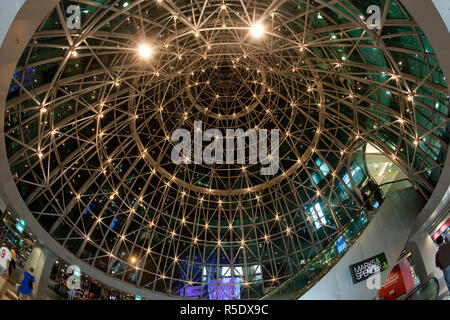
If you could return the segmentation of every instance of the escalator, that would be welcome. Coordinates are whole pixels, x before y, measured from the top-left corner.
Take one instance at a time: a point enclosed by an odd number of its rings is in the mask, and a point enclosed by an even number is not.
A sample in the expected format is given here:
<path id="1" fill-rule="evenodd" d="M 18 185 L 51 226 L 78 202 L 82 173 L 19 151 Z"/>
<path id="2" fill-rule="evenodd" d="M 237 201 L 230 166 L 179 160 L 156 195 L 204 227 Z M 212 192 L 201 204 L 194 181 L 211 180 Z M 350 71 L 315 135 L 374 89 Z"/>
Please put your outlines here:
<path id="1" fill-rule="evenodd" d="M 400 297 L 396 300 L 437 300 L 439 293 L 439 285 L 438 281 L 434 276 L 434 274 L 430 274 L 425 281 L 420 284 L 413 289 L 408 293 Z"/>
<path id="2" fill-rule="evenodd" d="M 324 249 L 293 276 L 266 294 L 261 300 L 293 300 L 298 299 L 310 289 L 328 273 L 341 259 L 358 239 L 373 218 L 382 206 L 378 206 L 374 211 L 368 212 L 363 205 L 357 215 L 348 223 L 344 227 Z M 406 179 L 387 183 L 379 186 L 383 194 L 383 198 L 386 199 L 390 197 L 392 190 L 397 190 L 411 188 L 411 183 Z M 372 196 L 368 199 L 374 204 Z"/>

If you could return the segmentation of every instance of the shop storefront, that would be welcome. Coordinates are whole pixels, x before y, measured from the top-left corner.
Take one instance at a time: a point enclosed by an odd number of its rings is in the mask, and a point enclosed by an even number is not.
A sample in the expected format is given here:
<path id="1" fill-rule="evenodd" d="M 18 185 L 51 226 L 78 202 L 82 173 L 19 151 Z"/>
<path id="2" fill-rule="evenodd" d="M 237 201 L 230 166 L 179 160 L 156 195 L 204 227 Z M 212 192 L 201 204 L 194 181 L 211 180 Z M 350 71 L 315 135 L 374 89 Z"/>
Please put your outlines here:
<path id="1" fill-rule="evenodd" d="M 135 296 L 118 291 L 111 288 L 85 274 L 78 268 L 71 266 L 66 262 L 62 260 L 57 260 L 54 265 L 50 276 L 49 289 L 54 299 L 73 300 L 142 300 L 141 296 Z M 68 282 L 70 283 L 74 276 L 79 279 L 79 288 L 75 289 L 69 289 Z"/>
<path id="2" fill-rule="evenodd" d="M 436 240 L 440 235 L 444 240 L 444 242 L 448 242 L 450 237 L 450 218 L 448 218 L 437 230 L 432 236 L 431 235 L 433 241 L 436 242 Z"/>
<path id="3" fill-rule="evenodd" d="M 10 250 L 14 250 L 16 253 L 16 270 L 12 271 L 11 278 L 14 282 L 19 282 L 21 277 L 24 266 L 33 249 L 36 244 L 36 240 L 28 229 L 25 221 L 7 210 L 3 213 L 3 217 L 0 222 L 0 247 L 5 246 Z"/>

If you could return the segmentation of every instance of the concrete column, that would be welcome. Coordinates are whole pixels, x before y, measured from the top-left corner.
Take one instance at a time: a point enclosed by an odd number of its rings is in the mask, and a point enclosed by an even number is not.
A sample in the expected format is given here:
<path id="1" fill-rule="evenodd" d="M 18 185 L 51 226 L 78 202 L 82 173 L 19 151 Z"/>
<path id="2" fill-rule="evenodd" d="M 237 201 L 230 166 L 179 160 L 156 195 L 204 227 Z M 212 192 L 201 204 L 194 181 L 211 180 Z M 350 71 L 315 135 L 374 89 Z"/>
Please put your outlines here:
<path id="1" fill-rule="evenodd" d="M 406 249 L 411 253 L 411 258 L 415 267 L 415 270 L 417 275 L 420 280 L 420 282 L 424 282 L 428 276 L 427 269 L 424 263 L 422 255 L 418 246 L 416 242 L 412 241 L 408 241 L 406 245 Z"/>
<path id="2" fill-rule="evenodd" d="M 438 250 L 435 244 L 429 235 L 425 232 L 417 232 L 413 237 L 409 239 L 408 243 L 413 243 L 411 253 L 414 259 L 420 260 L 417 272 L 421 281 L 423 281 L 423 277 L 427 277 L 430 273 L 434 273 L 434 275 L 437 279 L 439 283 L 439 288 L 446 288 L 445 281 L 442 270 L 441 270 L 435 266 L 435 256 Z M 416 264 L 416 260 L 413 260 L 415 264 Z M 407 246 L 408 250 L 410 248 Z"/>
<path id="3" fill-rule="evenodd" d="M 30 256 L 25 264 L 24 271 L 28 271 L 31 266 L 34 270 L 35 282 L 34 284 L 35 288 L 35 299 L 39 300 L 43 300 L 47 299 L 49 278 L 54 264 L 57 258 L 55 254 L 48 249 L 40 245 L 36 245 L 33 250 Z"/>

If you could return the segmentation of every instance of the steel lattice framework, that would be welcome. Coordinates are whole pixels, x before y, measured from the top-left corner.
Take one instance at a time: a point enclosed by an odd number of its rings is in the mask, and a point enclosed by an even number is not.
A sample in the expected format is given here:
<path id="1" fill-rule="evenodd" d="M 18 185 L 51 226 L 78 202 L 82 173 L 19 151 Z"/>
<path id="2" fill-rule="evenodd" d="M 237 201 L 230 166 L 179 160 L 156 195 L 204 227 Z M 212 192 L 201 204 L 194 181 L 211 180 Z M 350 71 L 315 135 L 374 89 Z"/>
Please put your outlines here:
<path id="1" fill-rule="evenodd" d="M 151 290 L 179 295 L 189 287 L 200 297 L 207 298 L 200 287 L 220 278 L 225 267 L 241 281 L 240 298 L 255 298 L 296 272 L 329 242 L 354 215 L 360 206 L 357 184 L 349 173 L 357 148 L 366 141 L 376 145 L 406 173 L 426 198 L 433 189 L 445 160 L 448 138 L 448 95 L 444 77 L 430 45 L 418 26 L 397 0 L 349 1 L 302 0 L 290 1 L 225 1 L 63 0 L 35 33 L 17 66 L 7 103 L 5 133 L 11 169 L 24 200 L 43 227 L 66 248 L 83 260 L 113 276 Z M 169 156 L 173 145 L 169 135 L 177 128 L 185 128 L 192 132 L 195 119 L 203 121 L 204 129 L 280 128 L 280 171 L 275 176 L 260 176 L 260 165 L 174 165 Z M 82 9 L 81 30 L 69 30 L 66 25 L 66 8 L 77 3 Z M 366 8 L 372 4 L 380 5 L 383 29 L 368 29 Z M 312 213 L 319 202 L 327 223 L 316 229 Z M 143 60 L 136 51 L 140 43 L 148 43 L 153 51 L 152 57 Z M 250 30 L 258 22 L 266 29 L 262 38 L 251 37 Z M 237 298 L 233 290 L 224 290 L 225 297 Z"/>

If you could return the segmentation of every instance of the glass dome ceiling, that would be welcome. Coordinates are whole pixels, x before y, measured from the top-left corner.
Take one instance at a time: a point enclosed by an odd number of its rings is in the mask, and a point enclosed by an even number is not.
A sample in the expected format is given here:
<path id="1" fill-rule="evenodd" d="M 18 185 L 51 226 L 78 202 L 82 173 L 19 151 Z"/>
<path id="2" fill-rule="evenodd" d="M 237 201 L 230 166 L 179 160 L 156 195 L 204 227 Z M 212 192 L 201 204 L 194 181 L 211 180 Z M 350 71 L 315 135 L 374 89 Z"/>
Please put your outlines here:
<path id="1" fill-rule="evenodd" d="M 445 80 L 433 50 L 422 31 L 398 0 L 344 1 L 125 1 L 119 0 L 63 1 L 41 24 L 22 55 L 11 83 L 5 117 L 6 144 L 12 173 L 25 202 L 40 224 L 63 246 L 82 260 L 112 276 L 152 291 L 187 297 L 208 299 L 257 298 L 295 273 L 333 239 L 362 206 L 358 189 L 367 177 L 362 151 L 365 141 L 375 145 L 404 171 L 424 197 L 428 197 L 437 182 L 447 154 L 448 94 Z M 169 135 L 177 128 L 194 129 L 194 121 L 203 121 L 203 129 L 280 129 L 280 170 L 274 176 L 261 176 L 257 164 L 203 164 L 175 165 L 169 156 L 173 145 Z M 366 24 L 366 8 L 372 4 L 380 5 L 383 29 L 370 30 Z M 71 4 L 81 7 L 81 30 L 69 30 L 66 26 L 66 11 Z M 151 58 L 143 59 L 139 54 L 139 45 L 144 43 L 151 48 Z M 252 28 L 261 23 L 261 37 L 254 37 Z"/>

